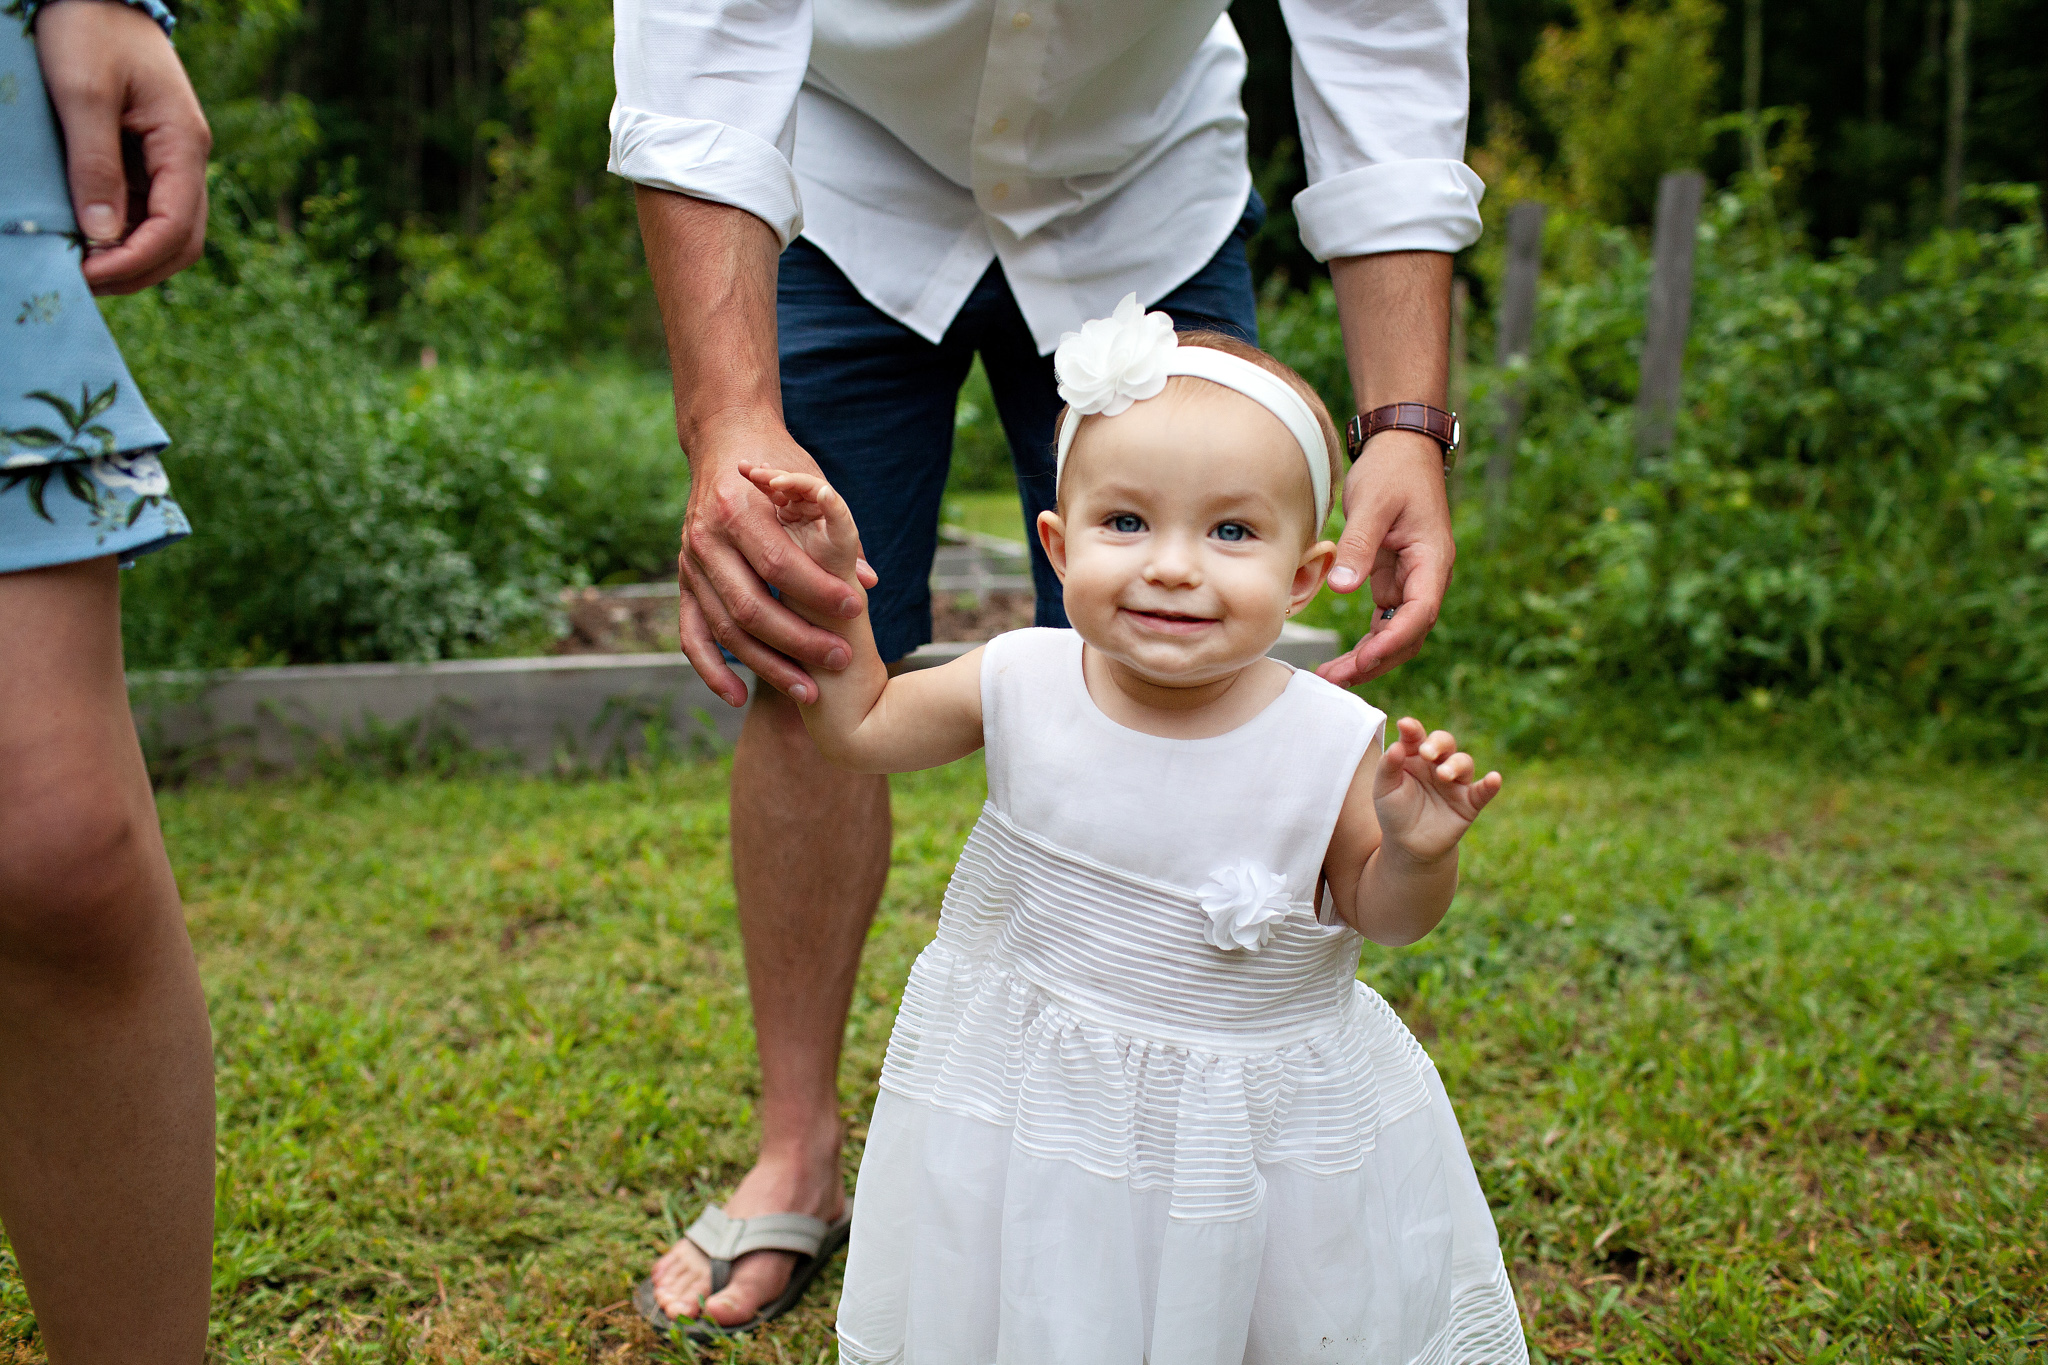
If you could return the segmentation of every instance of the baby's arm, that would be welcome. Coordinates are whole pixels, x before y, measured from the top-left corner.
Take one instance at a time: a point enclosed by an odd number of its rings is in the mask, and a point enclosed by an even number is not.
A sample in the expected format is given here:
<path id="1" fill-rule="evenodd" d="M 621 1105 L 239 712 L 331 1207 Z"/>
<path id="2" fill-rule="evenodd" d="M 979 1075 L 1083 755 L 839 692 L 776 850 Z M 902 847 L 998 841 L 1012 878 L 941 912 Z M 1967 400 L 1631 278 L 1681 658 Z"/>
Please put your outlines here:
<path id="1" fill-rule="evenodd" d="M 738 468 L 770 497 L 797 548 L 853 587 L 863 608 L 852 621 L 813 613 L 791 598 L 787 603 L 803 617 L 846 638 L 852 658 L 844 671 L 812 670 L 818 694 L 796 698 L 807 727 L 822 753 L 839 766 L 865 772 L 907 771 L 943 765 L 972 752 L 983 744 L 980 680 L 981 648 L 939 667 L 890 677 L 874 643 L 865 592 L 856 573 L 860 541 L 845 501 L 818 476 L 755 467 L 743 462 Z"/>
<path id="2" fill-rule="evenodd" d="M 1498 771 L 1474 780 L 1475 765 L 1448 731 L 1426 734 L 1418 720 L 1402 718 L 1395 743 L 1383 751 L 1376 741 L 1360 764 L 1338 820 L 1324 869 L 1339 915 L 1363 936 L 1390 947 L 1418 941 L 1439 923 L 1451 902 L 1458 882 L 1457 847 L 1459 839 L 1502 786 Z"/>

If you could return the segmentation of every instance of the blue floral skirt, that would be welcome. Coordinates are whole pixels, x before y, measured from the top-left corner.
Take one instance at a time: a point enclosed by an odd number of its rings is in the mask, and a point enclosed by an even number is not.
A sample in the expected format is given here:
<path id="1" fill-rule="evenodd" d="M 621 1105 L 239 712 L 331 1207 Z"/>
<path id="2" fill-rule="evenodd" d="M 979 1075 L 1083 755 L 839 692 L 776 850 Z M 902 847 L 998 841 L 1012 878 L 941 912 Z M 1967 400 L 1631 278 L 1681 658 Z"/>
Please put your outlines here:
<path id="1" fill-rule="evenodd" d="M 169 495 L 168 479 L 156 454 L 144 452 L 0 471 L 0 574 L 114 555 L 125 568 L 141 555 L 160 549 L 190 534 L 190 525 L 183 511 Z"/>
<path id="2" fill-rule="evenodd" d="M 114 555 L 124 563 L 188 535 L 191 527 L 170 494 L 159 454 L 168 441 L 129 372 L 81 273 L 82 244 L 72 212 L 58 129 L 44 90 L 32 40 L 18 22 L 0 15 L 0 574 Z"/>

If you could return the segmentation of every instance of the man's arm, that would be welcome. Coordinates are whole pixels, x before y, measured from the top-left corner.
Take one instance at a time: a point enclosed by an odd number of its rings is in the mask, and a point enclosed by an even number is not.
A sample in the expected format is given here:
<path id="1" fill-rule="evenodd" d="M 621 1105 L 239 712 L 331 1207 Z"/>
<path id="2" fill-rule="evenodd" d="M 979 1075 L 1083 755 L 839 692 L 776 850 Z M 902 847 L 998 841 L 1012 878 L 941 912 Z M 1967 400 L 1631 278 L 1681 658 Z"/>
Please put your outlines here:
<path id="1" fill-rule="evenodd" d="M 843 585 L 794 554 L 765 502 L 733 469 L 740 458 L 791 469 L 816 468 L 784 429 L 780 404 L 774 306 L 777 257 L 803 225 L 797 185 L 791 165 L 795 100 L 808 62 L 812 23 L 810 0 L 614 0 L 616 98 L 612 111 L 609 169 L 637 183 L 641 228 L 672 359 L 679 438 L 691 464 L 692 482 L 678 567 L 683 647 L 705 681 L 735 706 L 745 703 L 745 689 L 717 650 L 720 643 L 771 685 L 803 700 L 816 692 L 803 667 L 845 667 L 845 643 L 805 621 L 769 596 L 769 585 L 829 615 L 859 610 Z"/>
<path id="2" fill-rule="evenodd" d="M 1414 657 L 1435 622 L 1455 556 L 1440 445 L 1429 437 L 1407 431 L 1382 431 L 1367 444 L 1347 476 L 1343 501 L 1347 521 L 1329 581 L 1335 591 L 1350 592 L 1369 577 L 1375 607 L 1396 609 L 1392 619 L 1374 619 L 1372 631 L 1353 652 L 1320 668 L 1321 676 L 1345 686 L 1377 676 Z M 1399 251 L 1330 261 L 1354 395 L 1361 413 L 1398 401 L 1446 404 L 1451 255 L 1433 251 Z"/>
<path id="3" fill-rule="evenodd" d="M 804 702 L 815 697 L 815 686 L 796 660 L 826 669 L 845 668 L 851 657 L 841 636 L 813 625 L 769 596 L 768 585 L 824 615 L 851 618 L 862 611 L 858 595 L 795 549 L 768 502 L 736 468 L 741 459 L 781 469 L 816 471 L 815 461 L 789 437 L 782 421 L 774 308 L 779 239 L 762 220 L 746 210 L 642 186 L 638 191 L 640 223 L 671 358 L 679 439 L 690 463 L 691 484 L 678 563 L 682 645 L 701 677 L 731 705 L 744 705 L 747 691 L 719 653 L 720 643 L 771 685 Z"/>
<path id="4" fill-rule="evenodd" d="M 1450 256 L 1479 237 L 1482 182 L 1463 162 L 1468 107 L 1467 0 L 1279 0 L 1294 47 L 1296 102 L 1309 185 L 1292 203 L 1304 243 L 1315 257 L 1330 262 L 1359 411 L 1401 400 L 1445 404 Z M 1346 482 L 1347 525 L 1330 581 L 1339 592 L 1355 590 L 1370 577 L 1377 606 L 1397 608 L 1351 655 L 1323 667 L 1322 676 L 1346 685 L 1384 672 L 1414 655 L 1434 622 L 1450 572 L 1453 551 L 1440 448 L 1417 434 L 1390 432 L 1376 436 Z"/>

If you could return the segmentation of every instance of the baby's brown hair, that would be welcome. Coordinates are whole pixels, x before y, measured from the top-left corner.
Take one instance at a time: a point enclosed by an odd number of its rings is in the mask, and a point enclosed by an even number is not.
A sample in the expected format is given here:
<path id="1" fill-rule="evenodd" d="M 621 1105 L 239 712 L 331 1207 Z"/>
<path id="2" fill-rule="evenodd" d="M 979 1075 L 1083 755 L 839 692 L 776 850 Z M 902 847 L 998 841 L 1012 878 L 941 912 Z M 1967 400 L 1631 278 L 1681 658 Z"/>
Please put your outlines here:
<path id="1" fill-rule="evenodd" d="M 1246 361 L 1275 376 L 1293 388 L 1309 407 L 1322 433 L 1329 463 L 1330 486 L 1334 493 L 1342 488 L 1343 464 L 1343 443 L 1337 427 L 1323 400 L 1316 390 L 1292 368 L 1272 355 L 1233 336 L 1213 330 L 1197 330 L 1178 333 L 1178 346 L 1199 347 L 1220 351 Z M 1177 375 L 1169 378 L 1164 392 L 1185 392 L 1192 386 L 1210 382 L 1195 376 Z M 1063 425 L 1074 418 L 1071 408 L 1063 407 L 1056 420 L 1053 435 L 1056 444 Z M 1312 528 L 1312 537 L 1320 535 L 1321 527 Z"/>

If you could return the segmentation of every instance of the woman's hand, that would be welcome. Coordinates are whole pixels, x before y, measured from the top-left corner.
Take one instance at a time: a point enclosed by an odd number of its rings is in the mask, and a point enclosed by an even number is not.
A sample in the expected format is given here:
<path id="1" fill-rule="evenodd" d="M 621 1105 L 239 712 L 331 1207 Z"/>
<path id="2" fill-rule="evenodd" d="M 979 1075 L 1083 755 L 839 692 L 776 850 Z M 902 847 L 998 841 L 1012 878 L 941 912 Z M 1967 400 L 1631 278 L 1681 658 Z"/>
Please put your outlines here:
<path id="1" fill-rule="evenodd" d="M 82 274 L 96 294 L 129 294 L 170 277 L 198 259 L 203 247 L 207 213 L 206 161 L 211 145 L 211 132 L 175 51 L 159 25 L 138 9 L 105 0 L 58 0 L 39 11 L 35 23 L 36 46 L 45 84 L 63 131 L 74 212 L 89 247 Z M 146 185 L 130 186 L 124 168 L 122 133 L 139 137 Z M 130 216 L 131 190 L 142 211 Z"/>
<path id="2" fill-rule="evenodd" d="M 1420 721 L 1403 717 L 1398 723 L 1398 741 L 1386 747 L 1375 776 L 1374 803 L 1385 842 L 1418 863 L 1430 863 L 1452 851 L 1467 828 L 1501 788 L 1502 776 L 1496 771 L 1474 780 L 1475 764 L 1470 755 L 1459 750 L 1454 734 L 1440 730 L 1426 735 Z"/>

